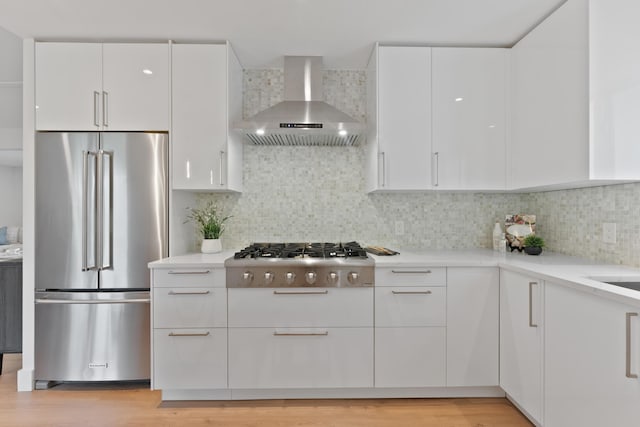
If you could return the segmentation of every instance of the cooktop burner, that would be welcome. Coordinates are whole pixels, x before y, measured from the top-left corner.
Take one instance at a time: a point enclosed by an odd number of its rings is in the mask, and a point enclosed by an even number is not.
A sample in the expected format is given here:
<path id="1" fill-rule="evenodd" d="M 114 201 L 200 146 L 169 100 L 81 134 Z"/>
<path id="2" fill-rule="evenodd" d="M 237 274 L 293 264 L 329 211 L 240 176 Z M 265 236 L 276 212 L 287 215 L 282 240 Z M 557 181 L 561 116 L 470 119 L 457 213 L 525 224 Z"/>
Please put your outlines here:
<path id="1" fill-rule="evenodd" d="M 366 251 L 356 242 L 348 242 L 346 243 L 254 243 L 234 254 L 234 259 L 251 259 L 270 258 L 277 259 L 320 258 L 367 258 Z"/>

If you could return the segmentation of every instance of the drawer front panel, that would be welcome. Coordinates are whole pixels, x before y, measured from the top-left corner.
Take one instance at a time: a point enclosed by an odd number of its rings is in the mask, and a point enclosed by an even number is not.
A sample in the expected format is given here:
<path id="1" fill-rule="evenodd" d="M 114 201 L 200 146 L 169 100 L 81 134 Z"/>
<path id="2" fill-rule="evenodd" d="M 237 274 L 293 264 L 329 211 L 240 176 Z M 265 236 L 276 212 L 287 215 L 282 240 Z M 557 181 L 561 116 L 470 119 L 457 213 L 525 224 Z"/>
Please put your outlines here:
<path id="1" fill-rule="evenodd" d="M 184 389 L 211 389 L 227 387 L 227 328 L 215 329 L 154 329 L 154 388 L 167 390 Z"/>
<path id="2" fill-rule="evenodd" d="M 225 288 L 208 288 L 204 287 L 196 288 L 178 287 L 174 288 L 153 288 L 154 328 L 184 328 L 207 327 L 226 327 L 227 321 L 227 314 L 226 309 L 227 301 Z"/>
<path id="3" fill-rule="evenodd" d="M 429 387 L 446 385 L 446 327 L 426 327 L 424 328 L 375 328 L 375 387 Z"/>
<path id="4" fill-rule="evenodd" d="M 375 289 L 375 327 L 412 326 L 446 326 L 446 287 L 383 287 Z"/>
<path id="5" fill-rule="evenodd" d="M 230 327 L 373 327 L 373 288 L 280 288 L 263 289 L 236 288 L 228 290 L 228 318 Z"/>
<path id="6" fill-rule="evenodd" d="M 373 328 L 229 328 L 229 388 L 318 388 L 373 387 Z"/>
<path id="7" fill-rule="evenodd" d="M 226 281 L 225 270 L 222 268 L 177 268 L 173 269 L 153 269 L 153 287 L 177 287 L 181 286 L 188 287 L 202 286 L 207 287 L 226 287 L 225 279 Z"/>
<path id="8" fill-rule="evenodd" d="M 376 278 L 376 287 L 383 286 L 446 286 L 446 268 L 418 267 L 406 268 L 408 267 L 396 267 L 394 268 L 376 268 L 375 276 Z"/>

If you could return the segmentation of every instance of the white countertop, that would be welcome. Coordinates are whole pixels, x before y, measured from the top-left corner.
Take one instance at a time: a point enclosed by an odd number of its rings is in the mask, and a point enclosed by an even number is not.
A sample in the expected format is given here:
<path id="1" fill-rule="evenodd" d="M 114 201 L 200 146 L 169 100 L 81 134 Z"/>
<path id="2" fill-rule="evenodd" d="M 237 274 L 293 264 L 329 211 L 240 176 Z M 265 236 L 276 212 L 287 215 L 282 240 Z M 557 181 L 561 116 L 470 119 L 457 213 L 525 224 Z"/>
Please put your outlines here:
<path id="1" fill-rule="evenodd" d="M 227 258 L 232 257 L 235 252 L 234 250 L 227 250 L 215 254 L 193 253 L 170 257 L 148 263 L 148 267 L 154 269 L 188 268 L 207 268 L 224 267 L 224 262 Z"/>
<path id="2" fill-rule="evenodd" d="M 640 269 L 617 265 L 605 264 L 570 256 L 544 251 L 540 256 L 531 256 L 518 252 L 502 254 L 488 249 L 458 250 L 407 251 L 399 249 L 400 254 L 392 256 L 380 256 L 370 255 L 375 261 L 377 267 L 403 267 L 407 268 L 418 267 L 498 267 L 533 276 L 540 279 L 597 294 L 624 303 L 640 307 L 640 292 L 608 284 L 587 278 L 593 276 L 619 280 L 640 281 Z M 170 257 L 149 263 L 149 268 L 165 269 L 174 268 L 208 268 L 223 267 L 225 260 L 234 255 L 234 250 L 211 254 L 196 253 Z"/>

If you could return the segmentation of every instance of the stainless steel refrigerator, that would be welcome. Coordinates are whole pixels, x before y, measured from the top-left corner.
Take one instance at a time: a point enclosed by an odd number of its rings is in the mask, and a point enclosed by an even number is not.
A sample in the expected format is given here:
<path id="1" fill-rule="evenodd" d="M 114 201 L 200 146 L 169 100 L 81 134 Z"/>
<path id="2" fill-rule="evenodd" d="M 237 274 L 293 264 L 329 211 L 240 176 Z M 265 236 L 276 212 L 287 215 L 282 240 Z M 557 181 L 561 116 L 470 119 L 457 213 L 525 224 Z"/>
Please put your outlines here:
<path id="1" fill-rule="evenodd" d="M 150 378 L 150 280 L 147 262 L 168 256 L 168 137 L 166 133 L 77 132 L 39 132 L 36 137 L 36 145 L 35 330 L 35 380 L 40 381 L 105 381 L 144 380 Z"/>

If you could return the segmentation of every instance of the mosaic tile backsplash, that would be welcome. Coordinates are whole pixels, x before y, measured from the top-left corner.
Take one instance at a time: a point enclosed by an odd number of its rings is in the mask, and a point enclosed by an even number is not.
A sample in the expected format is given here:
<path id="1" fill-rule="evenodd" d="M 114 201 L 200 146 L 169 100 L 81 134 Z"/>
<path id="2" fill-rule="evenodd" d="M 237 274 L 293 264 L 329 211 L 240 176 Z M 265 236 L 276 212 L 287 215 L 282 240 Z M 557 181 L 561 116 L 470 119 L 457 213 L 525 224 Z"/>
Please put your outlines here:
<path id="1" fill-rule="evenodd" d="M 223 238 L 224 248 L 236 248 L 260 241 L 339 241 L 356 240 L 362 243 L 409 249 L 455 249 L 491 247 L 491 233 L 496 220 L 504 221 L 506 214 L 529 212 L 538 216 L 538 234 L 546 239 L 548 250 L 609 262 L 640 266 L 640 184 L 633 184 L 528 194 L 433 193 L 394 193 L 366 195 L 364 188 L 364 147 L 267 147 L 246 145 L 244 157 L 244 190 L 242 194 L 199 194 L 200 199 L 213 198 L 226 214 L 232 215 Z M 364 71 L 328 70 L 324 74 L 324 93 L 326 101 L 361 121 L 365 122 L 366 78 Z M 248 117 L 282 100 L 283 86 L 283 71 L 279 69 L 245 71 L 244 117 Z M 617 222 L 618 243 L 614 245 L 601 243 L 602 222 Z M 403 234 L 396 233 L 397 223 L 402 223 Z"/>

